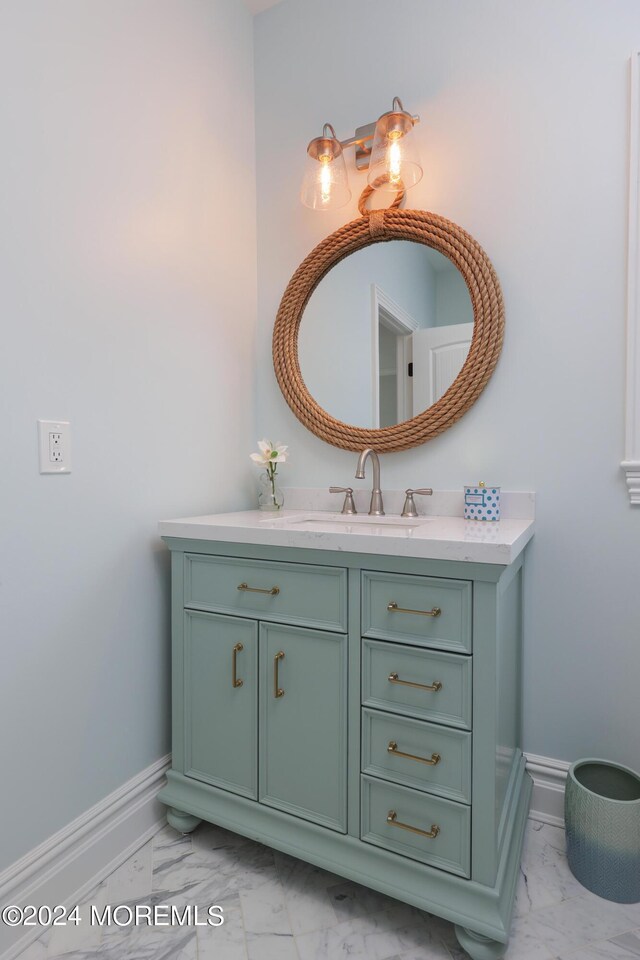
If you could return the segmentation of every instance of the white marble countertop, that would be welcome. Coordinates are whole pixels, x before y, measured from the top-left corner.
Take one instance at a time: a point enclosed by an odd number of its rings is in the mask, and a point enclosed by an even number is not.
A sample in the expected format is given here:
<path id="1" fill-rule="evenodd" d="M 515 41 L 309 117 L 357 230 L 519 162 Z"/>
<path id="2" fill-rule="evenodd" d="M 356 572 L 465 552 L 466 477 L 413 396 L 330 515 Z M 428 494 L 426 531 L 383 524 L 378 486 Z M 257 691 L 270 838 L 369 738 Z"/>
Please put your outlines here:
<path id="1" fill-rule="evenodd" d="M 285 509 L 274 514 L 257 510 L 161 521 L 158 530 L 163 537 L 353 552 L 427 559 L 487 563 L 508 565 L 519 555 L 533 535 L 535 523 L 532 517 L 503 519 L 495 523 L 464 520 L 461 516 L 423 515 L 414 520 L 391 515 L 381 518 L 371 518 L 362 512 L 352 519 L 324 510 Z"/>

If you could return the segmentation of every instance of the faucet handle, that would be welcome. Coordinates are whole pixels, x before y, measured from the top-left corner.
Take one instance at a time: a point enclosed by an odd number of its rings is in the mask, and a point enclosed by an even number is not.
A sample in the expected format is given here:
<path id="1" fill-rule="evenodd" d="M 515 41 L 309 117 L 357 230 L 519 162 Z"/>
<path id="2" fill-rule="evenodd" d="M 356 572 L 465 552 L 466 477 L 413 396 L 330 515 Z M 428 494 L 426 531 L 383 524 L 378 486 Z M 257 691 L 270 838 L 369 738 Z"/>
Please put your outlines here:
<path id="1" fill-rule="evenodd" d="M 353 498 L 353 488 L 347 487 L 332 486 L 328 489 L 330 493 L 345 493 L 345 498 L 342 510 L 342 514 L 353 515 L 357 514 L 357 512 Z"/>
<path id="2" fill-rule="evenodd" d="M 415 489 L 409 488 L 405 490 L 406 497 L 401 516 L 413 518 L 418 517 L 418 513 L 416 507 L 414 499 L 414 495 L 429 496 L 433 494 L 433 488 L 421 488 Z"/>

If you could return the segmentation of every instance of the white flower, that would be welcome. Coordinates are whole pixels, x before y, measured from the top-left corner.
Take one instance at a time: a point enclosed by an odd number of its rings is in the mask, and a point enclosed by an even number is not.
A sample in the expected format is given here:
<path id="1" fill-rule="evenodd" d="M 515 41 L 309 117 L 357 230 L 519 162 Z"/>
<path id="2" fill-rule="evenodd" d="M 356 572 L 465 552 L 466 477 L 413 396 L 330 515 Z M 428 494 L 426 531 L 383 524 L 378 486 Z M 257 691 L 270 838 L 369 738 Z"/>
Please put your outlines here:
<path id="1" fill-rule="evenodd" d="M 249 456 L 255 463 L 265 467 L 271 465 L 275 466 L 277 463 L 286 462 L 288 456 L 287 451 L 289 446 L 280 444 L 274 444 L 270 441 L 265 439 L 258 441 L 259 453 L 253 453 Z"/>

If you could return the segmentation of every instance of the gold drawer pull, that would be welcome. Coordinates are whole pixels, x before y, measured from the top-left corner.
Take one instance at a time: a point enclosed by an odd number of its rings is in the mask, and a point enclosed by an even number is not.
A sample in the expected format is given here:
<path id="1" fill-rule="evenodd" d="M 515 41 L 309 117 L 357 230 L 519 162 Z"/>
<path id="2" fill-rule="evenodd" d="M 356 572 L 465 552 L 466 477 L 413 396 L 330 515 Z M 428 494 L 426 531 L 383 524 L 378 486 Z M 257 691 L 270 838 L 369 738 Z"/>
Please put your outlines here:
<path id="1" fill-rule="evenodd" d="M 432 753 L 431 758 L 425 758 L 407 753 L 398 750 L 397 742 L 392 740 L 389 743 L 387 748 L 388 752 L 397 756 L 435 766 L 440 762 L 441 758 L 440 754 L 436 753 Z"/>
<path id="2" fill-rule="evenodd" d="M 236 588 L 240 591 L 249 592 L 253 592 L 267 595 L 274 596 L 278 595 L 280 591 L 280 587 L 274 586 L 269 589 L 257 588 L 251 587 L 245 582 L 242 583 Z"/>
<path id="3" fill-rule="evenodd" d="M 285 690 L 279 687 L 279 678 L 278 674 L 279 662 L 285 658 L 285 654 L 283 651 L 279 651 L 274 658 L 274 698 L 280 698 L 284 696 Z"/>
<path id="4" fill-rule="evenodd" d="M 388 678 L 389 682 L 429 691 L 437 692 L 442 689 L 443 685 L 440 681 L 435 681 L 431 684 L 428 685 L 399 679 L 398 674 L 394 672 L 390 674 Z"/>
<path id="5" fill-rule="evenodd" d="M 437 617 L 441 615 L 441 607 L 434 606 L 430 611 L 417 610 L 404 608 L 399 607 L 396 602 L 393 601 L 388 603 L 387 608 L 388 612 L 393 613 L 397 612 L 401 613 L 433 617 Z"/>
<path id="6" fill-rule="evenodd" d="M 233 648 L 232 667 L 232 684 L 234 688 L 240 688 L 243 684 L 243 680 L 237 677 L 237 654 L 243 650 L 244 648 L 242 643 L 238 642 Z"/>
<path id="7" fill-rule="evenodd" d="M 386 820 L 388 824 L 424 837 L 430 839 L 437 837 L 440 831 L 439 826 L 432 824 L 429 832 L 398 821 L 396 812 L 393 810 L 389 810 Z"/>

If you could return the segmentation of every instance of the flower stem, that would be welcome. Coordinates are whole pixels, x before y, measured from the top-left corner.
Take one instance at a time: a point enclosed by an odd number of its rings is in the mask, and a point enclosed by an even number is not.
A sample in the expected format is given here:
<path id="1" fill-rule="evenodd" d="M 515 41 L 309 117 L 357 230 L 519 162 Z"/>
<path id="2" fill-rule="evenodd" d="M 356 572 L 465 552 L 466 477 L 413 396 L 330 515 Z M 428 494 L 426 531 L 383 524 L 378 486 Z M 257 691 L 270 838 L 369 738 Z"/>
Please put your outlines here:
<path id="1" fill-rule="evenodd" d="M 271 488 L 271 496 L 274 507 L 278 506 L 276 499 L 275 477 L 277 470 L 277 463 L 270 462 L 267 466 L 267 472 L 269 477 Z"/>

